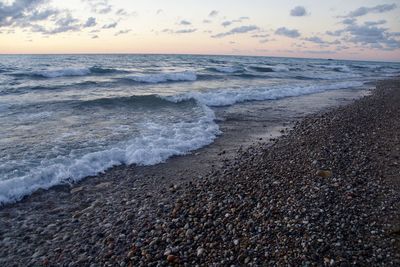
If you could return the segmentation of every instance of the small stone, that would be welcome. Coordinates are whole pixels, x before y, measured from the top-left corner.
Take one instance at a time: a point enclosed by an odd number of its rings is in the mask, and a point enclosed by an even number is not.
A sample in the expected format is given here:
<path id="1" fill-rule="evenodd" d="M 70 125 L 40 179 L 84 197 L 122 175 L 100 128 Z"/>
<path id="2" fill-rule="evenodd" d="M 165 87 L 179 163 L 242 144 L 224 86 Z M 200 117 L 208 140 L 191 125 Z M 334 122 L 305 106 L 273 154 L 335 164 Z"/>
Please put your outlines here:
<path id="1" fill-rule="evenodd" d="M 193 230 L 189 229 L 186 231 L 186 237 L 188 237 L 188 238 L 192 236 L 193 234 Z"/>
<path id="2" fill-rule="evenodd" d="M 45 266 L 48 266 L 50 263 L 48 259 L 49 258 L 44 258 L 42 263 L 44 267 Z"/>
<path id="3" fill-rule="evenodd" d="M 197 256 L 201 256 L 204 252 L 204 249 L 200 247 L 200 248 L 197 249 Z"/>
<path id="4" fill-rule="evenodd" d="M 331 170 L 318 170 L 316 173 L 316 175 L 320 177 L 327 178 L 331 177 L 333 174 Z"/>
<path id="5" fill-rule="evenodd" d="M 71 192 L 72 194 L 80 192 L 84 190 L 84 188 L 82 185 L 81 187 L 77 187 L 70 190 L 70 194 Z"/>
<path id="6" fill-rule="evenodd" d="M 171 254 L 167 256 L 167 261 L 170 263 L 177 263 L 179 259 L 178 258 L 177 256 Z"/>
<path id="7" fill-rule="evenodd" d="M 172 253 L 171 249 L 167 248 L 164 253 L 164 256 L 167 256 L 171 254 Z"/>
<path id="8" fill-rule="evenodd" d="M 102 182 L 104 183 L 100 183 L 95 186 L 97 189 L 102 189 L 107 188 L 112 184 L 109 182 Z"/>

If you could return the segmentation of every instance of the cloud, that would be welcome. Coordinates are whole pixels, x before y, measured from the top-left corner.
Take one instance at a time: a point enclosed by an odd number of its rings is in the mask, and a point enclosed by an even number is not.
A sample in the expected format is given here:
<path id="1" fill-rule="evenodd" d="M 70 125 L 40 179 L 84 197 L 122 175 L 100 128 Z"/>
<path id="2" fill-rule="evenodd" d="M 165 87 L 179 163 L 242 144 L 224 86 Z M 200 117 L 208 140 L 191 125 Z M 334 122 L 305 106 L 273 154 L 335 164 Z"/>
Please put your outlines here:
<path id="1" fill-rule="evenodd" d="M 166 28 L 162 30 L 163 33 L 176 34 L 181 34 L 192 33 L 197 31 L 198 30 L 194 28 L 188 29 L 183 29 L 174 31 L 174 30 Z"/>
<path id="2" fill-rule="evenodd" d="M 99 36 L 98 35 L 94 35 L 90 38 L 95 39 L 99 38 Z"/>
<path id="3" fill-rule="evenodd" d="M 301 35 L 296 28 L 292 30 L 285 27 L 279 27 L 275 32 L 275 34 L 288 37 L 291 38 L 296 38 L 300 36 Z"/>
<path id="4" fill-rule="evenodd" d="M 4 2 L 0 2 L 0 27 L 9 26 L 25 26 L 29 25 L 33 21 L 39 21 L 48 19 L 49 17 L 57 15 L 59 13 L 57 10 L 49 9 L 41 9 L 43 4 L 47 1 L 44 0 L 15 0 L 12 4 L 8 5 Z"/>
<path id="5" fill-rule="evenodd" d="M 341 34 L 345 31 L 343 30 L 337 30 L 335 31 L 326 31 L 326 34 L 332 36 L 338 36 L 343 35 Z"/>
<path id="6" fill-rule="evenodd" d="M 303 39 L 303 40 L 317 44 L 319 44 L 321 48 L 322 47 L 326 47 L 330 45 L 337 45 L 342 43 L 339 40 L 329 41 L 324 40 L 318 36 L 311 36 L 313 37 L 308 37 Z"/>
<path id="7" fill-rule="evenodd" d="M 355 44 L 368 45 L 374 48 L 383 48 L 389 50 L 397 49 L 400 48 L 400 41 L 394 39 L 390 32 L 389 33 L 387 28 L 378 27 L 374 25 L 367 25 L 350 25 L 343 30 L 348 34 L 346 40 Z"/>
<path id="8" fill-rule="evenodd" d="M 103 25 L 103 27 L 101 28 L 106 29 L 115 28 L 118 24 L 118 22 L 114 22 L 112 23 L 111 23 Z"/>
<path id="9" fill-rule="evenodd" d="M 80 24 L 78 19 L 74 18 L 69 14 L 66 15 L 66 16 L 56 21 L 55 26 L 57 26 L 51 29 L 47 29 L 41 26 L 38 26 L 37 30 L 42 33 L 51 35 L 65 32 L 74 31 L 78 31 L 85 26 L 84 24 Z"/>
<path id="10" fill-rule="evenodd" d="M 70 14 L 67 14 L 66 16 L 59 19 L 55 22 L 54 27 L 50 28 L 47 28 L 41 25 L 35 24 L 33 24 L 29 25 L 30 28 L 32 32 L 36 32 L 48 35 L 51 35 L 66 32 L 74 31 L 78 31 L 85 27 L 85 24 L 81 24 L 78 19 L 73 18 Z"/>
<path id="11" fill-rule="evenodd" d="M 315 36 L 312 37 L 304 38 L 304 40 L 315 43 L 320 44 L 325 44 L 326 42 L 319 37 Z"/>
<path id="12" fill-rule="evenodd" d="M 114 36 L 123 35 L 121 34 L 126 34 L 132 31 L 131 29 L 127 29 L 125 30 L 121 30 L 115 33 Z"/>
<path id="13" fill-rule="evenodd" d="M 378 21 L 368 21 L 364 22 L 364 25 L 369 26 L 381 25 L 386 23 L 388 21 L 384 20 L 380 20 Z"/>
<path id="14" fill-rule="evenodd" d="M 306 9 L 302 6 L 297 6 L 291 10 L 290 13 L 291 16 L 305 16 L 307 14 Z"/>
<path id="15" fill-rule="evenodd" d="M 112 7 L 109 3 L 108 0 L 83 0 L 88 3 L 90 7 L 92 12 L 100 14 L 106 14 L 111 12 L 112 11 Z"/>
<path id="16" fill-rule="evenodd" d="M 254 25 L 250 25 L 248 26 L 242 26 L 234 28 L 227 32 L 221 33 L 211 36 L 213 38 L 221 38 L 227 36 L 236 34 L 240 34 L 249 32 L 260 29 L 258 27 Z"/>
<path id="17" fill-rule="evenodd" d="M 119 9 L 115 12 L 115 16 L 116 15 L 122 18 L 125 17 L 132 16 L 136 16 L 139 14 L 136 11 L 128 12 L 124 9 Z"/>
<path id="18" fill-rule="evenodd" d="M 351 48 L 350 47 L 342 45 L 341 46 L 337 46 L 336 49 L 336 51 L 340 51 L 343 50 Z"/>
<path id="19" fill-rule="evenodd" d="M 230 21 L 228 20 L 221 23 L 222 26 L 225 27 L 229 26 L 234 23 L 239 23 L 243 21 L 243 20 L 247 20 L 251 18 L 247 17 L 244 17 L 244 16 L 237 19 L 231 20 Z"/>
<path id="20" fill-rule="evenodd" d="M 300 52 L 302 52 L 310 54 L 336 54 L 336 52 L 335 51 L 327 50 L 307 50 L 303 51 Z"/>
<path id="21" fill-rule="evenodd" d="M 87 28 L 85 27 L 92 27 L 97 25 L 96 19 L 93 17 L 92 17 L 88 18 L 88 19 L 83 26 L 83 27 Z"/>
<path id="22" fill-rule="evenodd" d="M 250 36 L 253 38 L 265 38 L 269 36 L 269 34 L 254 34 Z"/>
<path id="23" fill-rule="evenodd" d="M 41 34 L 50 35 L 67 32 L 79 31 L 85 28 L 92 27 L 97 24 L 96 19 L 93 17 L 88 18 L 85 22 L 83 22 L 76 18 L 74 18 L 68 10 L 61 10 L 52 8 L 47 5 L 49 1 L 47 0 L 16 0 L 7 6 L 4 2 L 0 2 L 0 26 L 17 27 L 28 29 L 32 32 L 43 33 Z"/>
<path id="24" fill-rule="evenodd" d="M 31 22 L 46 20 L 52 17 L 54 17 L 61 13 L 60 12 L 60 11 L 56 9 L 46 9 L 42 10 L 33 10 L 33 11 L 29 16 L 27 19 Z"/>
<path id="25" fill-rule="evenodd" d="M 213 21 L 206 19 L 202 21 L 204 22 L 202 23 L 206 24 L 210 23 Z"/>
<path id="26" fill-rule="evenodd" d="M 163 14 L 163 9 L 158 9 L 156 12 L 157 15 L 161 14 L 162 12 Z"/>
<path id="27" fill-rule="evenodd" d="M 191 25 L 192 23 L 190 21 L 186 20 L 182 20 L 178 23 L 181 25 Z"/>
<path id="28" fill-rule="evenodd" d="M 356 19 L 354 18 L 346 18 L 348 19 L 344 19 L 342 22 L 342 24 L 350 25 L 355 23 L 356 21 Z"/>
<path id="29" fill-rule="evenodd" d="M 225 21 L 220 24 L 224 27 L 226 27 L 232 24 L 232 21 Z"/>
<path id="30" fill-rule="evenodd" d="M 390 11 L 396 8 L 397 6 L 397 5 L 393 3 L 394 4 L 385 4 L 379 5 L 372 7 L 361 7 L 353 11 L 352 11 L 347 15 L 344 17 L 358 17 L 363 16 L 369 13 L 382 13 Z"/>
<path id="31" fill-rule="evenodd" d="M 348 43 L 352 43 L 364 47 L 376 48 L 386 50 L 394 50 L 400 48 L 400 42 L 397 38 L 396 33 L 389 32 L 388 28 L 380 27 L 378 26 L 386 23 L 386 20 L 381 20 L 377 21 L 367 21 L 360 25 L 356 23 L 348 24 L 342 29 L 337 30 L 332 32 L 327 30 L 326 34 L 333 36 L 342 36 L 341 40 Z"/>
<path id="32" fill-rule="evenodd" d="M 173 33 L 180 34 L 192 33 L 198 30 L 196 29 L 181 29 L 183 30 L 178 30 L 173 32 Z"/>
<path id="33" fill-rule="evenodd" d="M 115 13 L 116 15 L 121 16 L 128 16 L 129 14 L 123 9 L 118 9 Z"/>
<path id="34" fill-rule="evenodd" d="M 212 10 L 209 14 L 208 16 L 211 17 L 215 17 L 220 13 L 216 10 Z"/>
<path id="35" fill-rule="evenodd" d="M 258 42 L 263 44 L 268 42 L 270 40 L 268 39 L 263 39 L 259 40 L 260 41 Z"/>

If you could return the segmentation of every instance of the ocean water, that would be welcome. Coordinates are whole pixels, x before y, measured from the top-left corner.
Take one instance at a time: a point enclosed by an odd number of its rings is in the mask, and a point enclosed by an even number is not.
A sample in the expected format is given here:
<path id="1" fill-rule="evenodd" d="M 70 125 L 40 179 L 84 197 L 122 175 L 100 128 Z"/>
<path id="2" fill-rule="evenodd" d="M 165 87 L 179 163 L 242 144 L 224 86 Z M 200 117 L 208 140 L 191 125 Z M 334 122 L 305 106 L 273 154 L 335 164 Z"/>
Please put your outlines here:
<path id="1" fill-rule="evenodd" d="M 260 57 L 167 55 L 1 55 L 0 63 L 0 204 L 14 202 L 40 188 L 45 189 L 57 184 L 77 181 L 87 176 L 94 175 L 116 165 L 125 164 L 150 165 L 162 162 L 174 155 L 183 155 L 209 144 L 221 133 L 212 107 L 229 106 L 246 101 L 268 101 L 331 90 L 362 87 L 364 83 L 400 74 L 400 64 L 392 63 Z"/>

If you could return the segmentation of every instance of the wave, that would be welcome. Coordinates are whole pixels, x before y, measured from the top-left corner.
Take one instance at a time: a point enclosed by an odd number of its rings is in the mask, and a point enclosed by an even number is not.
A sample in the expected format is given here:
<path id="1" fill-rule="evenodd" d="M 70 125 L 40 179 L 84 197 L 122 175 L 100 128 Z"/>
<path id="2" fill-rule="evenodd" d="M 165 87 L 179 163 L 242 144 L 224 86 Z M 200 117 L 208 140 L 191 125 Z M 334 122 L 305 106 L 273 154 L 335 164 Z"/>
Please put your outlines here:
<path id="1" fill-rule="evenodd" d="M 94 66 L 90 68 L 90 72 L 96 74 L 108 74 L 125 73 L 129 73 L 129 71 L 113 68 L 107 68 Z"/>
<path id="2" fill-rule="evenodd" d="M 69 105 L 77 105 L 82 107 L 95 106 L 99 106 L 113 108 L 119 108 L 122 106 L 130 106 L 134 107 L 139 106 L 145 106 L 151 108 L 170 106 L 174 106 L 175 108 L 175 103 L 171 103 L 170 101 L 166 101 L 165 99 L 161 98 L 154 94 L 144 95 L 124 96 L 116 97 L 102 98 L 87 100 L 82 100 L 76 101 L 74 100 L 66 104 Z M 194 101 L 192 104 L 195 105 Z"/>
<path id="3" fill-rule="evenodd" d="M 89 68 L 66 68 L 62 69 L 46 70 L 45 70 L 33 72 L 33 76 L 37 76 L 47 78 L 67 77 L 68 76 L 84 76 L 90 74 L 91 72 Z"/>
<path id="4" fill-rule="evenodd" d="M 319 80 L 325 80 L 329 81 L 336 80 L 351 79 L 356 78 L 360 78 L 363 76 L 357 73 L 356 73 L 336 71 L 331 72 L 311 71 L 305 71 L 299 75 L 298 76 L 308 79 Z"/>
<path id="5" fill-rule="evenodd" d="M 243 69 L 238 67 L 222 66 L 215 66 L 217 67 L 212 67 L 208 68 L 208 70 L 216 72 L 225 73 L 235 73 L 243 71 Z"/>
<path id="6" fill-rule="evenodd" d="M 16 178 L 0 181 L 0 204 L 12 203 L 17 201 L 39 189 L 47 189 L 55 185 L 69 183 L 78 181 L 86 177 L 98 174 L 114 166 L 124 164 L 151 165 L 163 162 L 172 156 L 184 155 L 209 144 L 213 142 L 216 136 L 220 134 L 219 128 L 215 122 L 215 116 L 212 110 L 205 106 L 201 106 L 204 112 L 202 116 L 189 122 L 184 122 L 160 124 L 152 122 L 141 123 L 140 128 L 143 132 L 130 140 L 100 151 L 89 153 L 79 157 L 74 156 L 74 150 L 67 156 L 59 156 L 55 159 L 42 162 L 40 166 L 34 168 L 26 175 Z"/>
<path id="7" fill-rule="evenodd" d="M 290 71 L 288 70 L 290 69 L 285 66 L 281 65 L 271 66 L 267 65 L 265 66 L 249 66 L 249 69 L 259 72 L 283 72 Z"/>
<path id="8" fill-rule="evenodd" d="M 227 89 L 199 92 L 190 92 L 174 96 L 162 97 L 165 99 L 176 103 L 193 99 L 202 104 L 209 106 L 227 106 L 242 102 L 249 101 L 274 100 L 284 98 L 316 93 L 329 90 L 342 89 L 356 87 L 363 85 L 363 82 L 353 81 L 349 82 L 342 82 L 323 85 L 319 84 L 303 86 L 288 86 L 272 88 L 271 87 L 263 88 L 253 88 L 231 89 Z"/>
<path id="9" fill-rule="evenodd" d="M 361 86 L 363 82 L 342 82 L 330 84 L 319 84 L 299 86 L 291 85 L 261 88 L 251 87 L 236 89 L 225 89 L 200 92 L 190 92 L 173 96 L 164 96 L 154 95 L 108 98 L 85 101 L 81 101 L 81 105 L 101 105 L 120 106 L 124 104 L 130 105 L 136 102 L 148 104 L 154 106 L 179 103 L 189 103 L 194 101 L 203 113 L 189 122 L 174 122 L 162 124 L 151 122 L 140 123 L 141 132 L 130 140 L 121 142 L 111 147 L 104 148 L 99 151 L 91 152 L 79 157 L 72 151 L 66 156 L 61 156 L 41 163 L 41 165 L 33 168 L 26 175 L 16 178 L 0 181 L 0 204 L 15 202 L 39 189 L 47 189 L 58 184 L 76 182 L 88 176 L 96 175 L 114 166 L 124 164 L 151 165 L 163 162 L 172 156 L 183 155 L 212 143 L 220 133 L 219 128 L 215 121 L 215 113 L 208 107 L 225 106 L 246 101 L 265 100 L 271 100 L 321 92 L 331 90 Z M 49 116 L 49 114 L 40 114 L 36 116 Z"/>
<path id="10" fill-rule="evenodd" d="M 331 70 L 338 72 L 351 72 L 350 68 L 348 66 L 344 65 L 322 65 L 323 68 Z"/>
<path id="11" fill-rule="evenodd" d="M 0 112 L 3 112 L 7 110 L 11 107 L 11 104 L 7 103 L 1 103 L 0 101 Z"/>
<path id="12" fill-rule="evenodd" d="M 197 76 L 196 73 L 189 71 L 185 71 L 181 72 L 160 73 L 150 74 L 134 75 L 126 76 L 125 79 L 126 79 L 140 83 L 161 83 L 170 82 L 189 81 L 193 81 L 197 80 Z"/>
<path id="13" fill-rule="evenodd" d="M 47 111 L 42 111 L 44 112 L 32 113 L 26 114 L 22 114 L 18 116 L 18 120 L 23 121 L 40 121 L 44 119 L 49 118 L 53 115 L 53 112 Z"/>
<path id="14" fill-rule="evenodd" d="M 14 73 L 10 75 L 19 77 L 27 76 L 43 78 L 54 78 L 74 76 L 100 75 L 110 74 L 125 73 L 130 73 L 127 71 L 118 69 L 110 68 L 106 68 L 94 66 L 89 68 L 85 67 L 79 68 L 75 68 L 69 67 L 71 68 L 50 69 L 30 72 L 26 73 Z"/>

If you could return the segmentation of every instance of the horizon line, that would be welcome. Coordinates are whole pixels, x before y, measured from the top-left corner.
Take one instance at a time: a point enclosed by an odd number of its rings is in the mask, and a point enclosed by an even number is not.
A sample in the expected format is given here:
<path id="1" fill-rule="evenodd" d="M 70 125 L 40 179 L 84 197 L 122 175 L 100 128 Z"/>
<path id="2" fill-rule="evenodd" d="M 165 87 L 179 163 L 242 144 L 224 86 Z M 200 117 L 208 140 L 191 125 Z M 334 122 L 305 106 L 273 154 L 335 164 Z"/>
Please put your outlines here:
<path id="1" fill-rule="evenodd" d="M 4 56 L 33 55 L 31 56 L 38 55 L 72 55 L 70 56 L 77 55 L 160 55 L 183 56 L 216 56 L 249 57 L 286 58 L 303 59 L 311 59 L 326 60 L 349 61 L 371 62 L 394 63 L 400 63 L 400 59 L 393 61 L 376 60 L 370 59 L 372 60 L 352 59 L 334 58 L 328 57 L 324 58 L 320 57 L 307 57 L 295 56 L 291 57 L 287 56 L 275 56 L 259 55 L 237 54 L 218 54 L 186 53 L 149 53 L 113 52 L 114 53 L 106 52 L 92 53 L 88 52 L 66 53 L 1 53 L 0 51 L 0 56 Z"/>

